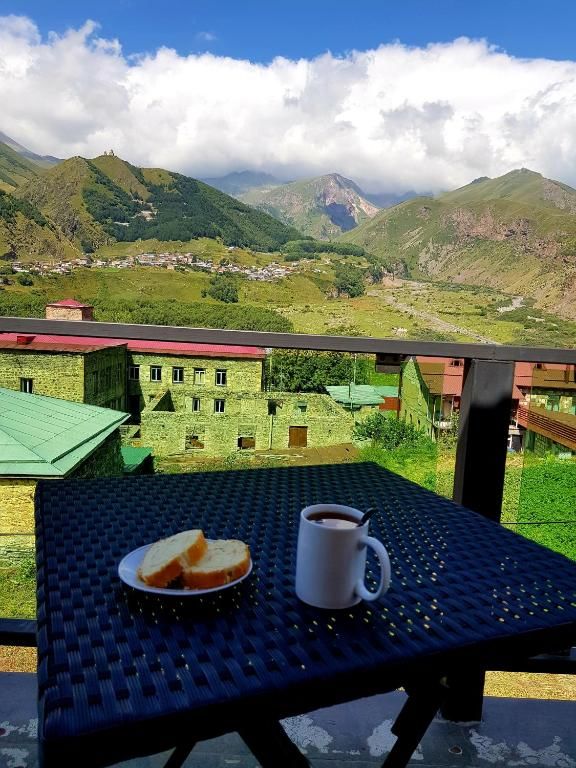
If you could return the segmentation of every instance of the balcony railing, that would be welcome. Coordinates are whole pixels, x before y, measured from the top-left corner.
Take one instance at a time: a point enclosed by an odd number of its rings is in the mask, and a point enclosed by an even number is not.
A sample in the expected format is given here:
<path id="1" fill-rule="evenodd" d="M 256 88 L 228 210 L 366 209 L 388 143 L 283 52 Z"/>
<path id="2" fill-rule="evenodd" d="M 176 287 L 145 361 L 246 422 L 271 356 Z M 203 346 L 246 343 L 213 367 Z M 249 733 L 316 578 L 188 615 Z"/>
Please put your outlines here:
<path id="1" fill-rule="evenodd" d="M 506 462 L 515 362 L 576 364 L 576 349 L 566 349 L 398 340 L 364 337 L 325 336 L 177 327 L 105 323 L 90 321 L 66 321 L 25 318 L 0 317 L 0 332 L 31 334 L 52 334 L 74 336 L 232 345 L 247 345 L 267 348 L 342 352 L 371 354 L 397 361 L 413 356 L 425 356 L 464 359 L 464 376 L 459 418 L 459 431 L 456 452 L 453 493 L 454 500 L 496 521 L 500 520 Z M 27 641 L 15 631 L 23 627 L 4 624 L 5 634 L 0 630 L 0 639 L 14 643 Z M 441 418 L 434 424 L 446 430 L 452 422 Z"/>

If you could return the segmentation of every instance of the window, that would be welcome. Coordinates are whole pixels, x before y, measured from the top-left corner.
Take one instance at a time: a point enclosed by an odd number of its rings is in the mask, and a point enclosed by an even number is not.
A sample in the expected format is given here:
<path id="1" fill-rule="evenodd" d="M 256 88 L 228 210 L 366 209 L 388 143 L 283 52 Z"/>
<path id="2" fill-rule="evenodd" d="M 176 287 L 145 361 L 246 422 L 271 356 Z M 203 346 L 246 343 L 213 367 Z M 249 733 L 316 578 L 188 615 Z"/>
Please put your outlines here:
<path id="1" fill-rule="evenodd" d="M 194 371 L 194 385 L 203 385 L 205 382 L 205 373 L 206 373 L 205 369 L 195 368 Z"/>
<path id="2" fill-rule="evenodd" d="M 150 366 L 150 381 L 155 382 L 160 382 L 162 379 L 162 366 Z"/>
<path id="3" fill-rule="evenodd" d="M 184 383 L 184 367 L 172 367 L 172 383 Z"/>
<path id="4" fill-rule="evenodd" d="M 217 413 L 224 413 L 225 411 L 225 400 L 223 399 L 215 399 L 214 402 L 214 412 Z"/>
<path id="5" fill-rule="evenodd" d="M 203 431 L 193 427 L 186 428 L 185 439 L 185 451 L 204 449 L 205 445 L 204 441 L 205 437 Z"/>
<path id="6" fill-rule="evenodd" d="M 192 410 L 195 412 L 199 412 L 201 409 L 201 403 L 200 398 L 193 398 L 193 405 Z"/>
<path id="7" fill-rule="evenodd" d="M 128 376 L 129 380 L 136 381 L 138 381 L 140 377 L 140 366 L 138 365 L 130 365 L 128 371 Z"/>
<path id="8" fill-rule="evenodd" d="M 268 403 L 268 416 L 272 416 L 276 415 L 277 409 L 277 402 L 273 400 L 269 400 Z"/>
<path id="9" fill-rule="evenodd" d="M 301 401 L 296 404 L 296 410 L 300 412 L 301 413 L 305 413 L 307 410 L 307 404 L 305 401 Z"/>
<path id="10" fill-rule="evenodd" d="M 20 392 L 33 393 L 33 379 L 29 378 L 20 378 Z"/>
<path id="11" fill-rule="evenodd" d="M 247 450 L 255 448 L 255 427 L 251 425 L 240 424 L 238 430 L 238 435 L 237 446 L 239 450 Z"/>
<path id="12" fill-rule="evenodd" d="M 226 386 L 227 382 L 227 370 L 223 369 L 217 369 L 215 375 L 215 384 L 218 386 Z"/>

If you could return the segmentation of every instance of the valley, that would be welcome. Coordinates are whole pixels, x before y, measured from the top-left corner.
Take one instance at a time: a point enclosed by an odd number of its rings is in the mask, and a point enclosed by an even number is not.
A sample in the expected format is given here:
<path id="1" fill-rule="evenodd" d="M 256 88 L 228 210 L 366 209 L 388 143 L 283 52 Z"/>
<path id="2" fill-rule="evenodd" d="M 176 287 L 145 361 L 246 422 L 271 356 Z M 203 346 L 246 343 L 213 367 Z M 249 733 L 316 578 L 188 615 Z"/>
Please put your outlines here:
<path id="1" fill-rule="evenodd" d="M 304 333 L 510 344 L 571 346 L 576 335 L 576 324 L 535 309 L 530 304 L 512 309 L 510 295 L 492 289 L 389 277 L 380 283 L 367 286 L 366 294 L 355 298 L 333 296 L 335 258 L 326 256 L 321 260 L 310 260 L 283 265 L 280 254 L 257 253 L 241 249 L 232 252 L 220 243 L 196 242 L 199 255 L 209 253 L 215 269 L 225 270 L 237 264 L 238 272 L 227 272 L 238 288 L 238 304 L 224 304 L 205 295 L 214 274 L 206 267 L 180 264 L 176 270 L 132 263 L 120 268 L 113 266 L 77 267 L 65 274 L 32 275 L 33 285 L 22 286 L 15 275 L 8 277 L 9 285 L 0 286 L 0 314 L 18 314 L 19 302 L 25 315 L 31 299 L 39 312 L 43 303 L 69 296 L 96 304 L 97 319 L 119 321 L 122 316 L 106 314 L 106 303 L 142 303 L 149 307 L 152 323 L 156 303 L 180 305 L 182 310 L 192 302 L 200 312 L 218 309 L 227 312 L 248 307 L 269 310 L 285 319 L 296 333 Z M 287 271 L 281 276 L 269 274 L 267 279 L 248 279 L 241 269 L 250 274 L 265 274 L 272 267 Z M 117 249 L 111 249 L 109 256 L 118 258 Z M 221 258 L 231 262 L 225 266 L 219 265 Z M 99 312 L 98 302 L 104 303 Z"/>
<path id="2" fill-rule="evenodd" d="M 0 190 L 0 310 L 20 314 L 35 312 L 42 301 L 70 296 L 95 303 L 102 320 L 119 316 L 105 302 L 139 301 L 152 323 L 157 301 L 168 304 L 156 313 L 170 323 L 169 301 L 193 305 L 196 324 L 231 322 L 226 300 L 235 304 L 235 317 L 240 318 L 242 306 L 264 311 L 254 328 L 316 333 L 536 345 L 573 346 L 576 326 L 576 190 L 524 168 L 495 179 L 482 178 L 454 191 L 431 197 L 414 197 L 380 211 L 354 182 L 335 173 L 287 183 L 264 173 L 243 172 L 211 180 L 250 205 L 201 181 L 159 168 L 138 168 L 109 152 L 90 160 L 77 156 L 64 161 L 35 155 L 12 140 L 0 144 L 0 167 L 5 188 Z M 216 279 L 229 292 L 226 298 L 213 288 Z M 202 321 L 202 306 L 212 319 Z"/>

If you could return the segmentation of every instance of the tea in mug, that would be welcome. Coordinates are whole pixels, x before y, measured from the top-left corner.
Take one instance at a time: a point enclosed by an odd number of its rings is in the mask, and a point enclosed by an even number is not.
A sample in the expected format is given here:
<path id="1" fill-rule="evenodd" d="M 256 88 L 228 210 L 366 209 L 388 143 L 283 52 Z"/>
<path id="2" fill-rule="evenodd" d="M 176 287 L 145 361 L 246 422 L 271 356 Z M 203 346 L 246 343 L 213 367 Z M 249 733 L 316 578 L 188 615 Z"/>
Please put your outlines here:
<path id="1" fill-rule="evenodd" d="M 357 527 L 359 521 L 355 518 L 339 512 L 335 512 L 325 511 L 327 512 L 316 513 L 309 516 L 307 520 L 333 529 L 351 529 Z"/>

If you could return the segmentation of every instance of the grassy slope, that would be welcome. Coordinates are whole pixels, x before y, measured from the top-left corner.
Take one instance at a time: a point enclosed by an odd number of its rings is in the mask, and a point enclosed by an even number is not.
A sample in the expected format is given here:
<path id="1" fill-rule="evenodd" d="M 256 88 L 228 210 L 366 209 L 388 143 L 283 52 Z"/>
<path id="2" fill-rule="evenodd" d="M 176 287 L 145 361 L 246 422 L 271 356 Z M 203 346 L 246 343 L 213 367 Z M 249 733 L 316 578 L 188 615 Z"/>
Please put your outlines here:
<path id="1" fill-rule="evenodd" d="M 6 144 L 0 141 L 0 189 L 7 191 L 11 191 L 18 186 L 39 175 L 40 169 L 37 165 L 27 158 L 21 155 Z"/>
<path id="2" fill-rule="evenodd" d="M 92 160 L 76 157 L 61 163 L 19 189 L 18 194 L 33 203 L 79 245 L 87 243 L 95 248 L 118 240 L 131 242 L 149 237 L 159 237 L 168 240 L 201 236 L 221 237 L 224 242 L 234 245 L 252 245 L 264 250 L 300 236 L 298 232 L 290 229 L 280 222 L 196 180 L 161 169 L 139 169 L 114 156 L 103 155 Z"/>
<path id="3" fill-rule="evenodd" d="M 326 291 L 333 283 L 333 269 L 330 263 L 315 261 L 301 267 L 303 271 L 274 282 L 261 282 L 237 278 L 241 304 L 248 304 L 276 310 L 292 322 L 296 332 L 462 341 L 476 341 L 469 333 L 448 331 L 430 327 L 430 322 L 391 305 L 387 300 L 391 295 L 399 303 L 412 309 L 433 314 L 441 320 L 489 337 L 501 343 L 520 343 L 534 345 L 571 346 L 576 335 L 576 324 L 560 320 L 528 307 L 523 307 L 513 312 L 500 314 L 496 309 L 509 303 L 508 296 L 493 290 L 428 282 L 395 281 L 394 287 L 372 286 L 367 295 L 353 299 L 326 297 Z M 38 292 L 48 300 L 71 296 L 88 301 L 98 298 L 131 300 L 152 298 L 184 302 L 213 300 L 200 297 L 212 275 L 194 271 L 183 272 L 145 267 L 121 270 L 111 268 L 77 270 L 67 276 L 34 277 L 34 285 L 28 289 L 17 284 L 6 287 L 6 296 L 15 291 L 22 295 Z M 253 254 L 239 249 L 229 253 L 220 243 L 196 241 L 199 250 L 206 248 L 215 261 L 222 254 L 246 264 L 263 264 L 278 257 L 272 254 Z"/>
<path id="4" fill-rule="evenodd" d="M 576 317 L 573 297 L 576 286 L 576 258 L 563 252 L 563 241 L 576 233 L 576 191 L 527 171 L 517 171 L 500 178 L 470 185 L 437 198 L 416 198 L 384 211 L 354 230 L 343 235 L 341 239 L 358 244 L 391 263 L 404 262 L 413 275 L 493 287 L 507 292 L 532 296 L 542 308 L 558 307 L 567 316 Z"/>

